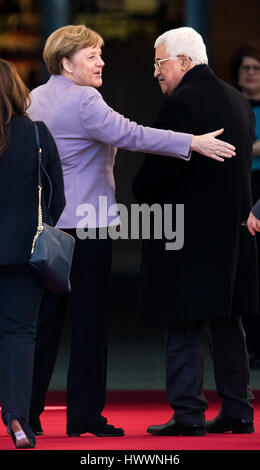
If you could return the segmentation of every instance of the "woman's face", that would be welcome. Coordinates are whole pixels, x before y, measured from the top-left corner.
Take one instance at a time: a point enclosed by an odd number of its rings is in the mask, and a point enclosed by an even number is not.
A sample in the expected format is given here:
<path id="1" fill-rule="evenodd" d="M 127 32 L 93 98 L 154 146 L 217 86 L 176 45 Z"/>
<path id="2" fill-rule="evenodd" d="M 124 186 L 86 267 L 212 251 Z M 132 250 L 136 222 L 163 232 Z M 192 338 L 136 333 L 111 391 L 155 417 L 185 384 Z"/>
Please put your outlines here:
<path id="1" fill-rule="evenodd" d="M 253 97 L 254 94 L 259 94 L 260 90 L 260 62 L 256 58 L 250 57 L 245 56 L 242 61 L 239 69 L 238 80 L 238 84 L 242 89 L 244 93 Z"/>
<path id="2" fill-rule="evenodd" d="M 102 70 L 105 64 L 101 57 L 101 47 L 88 47 L 78 51 L 73 55 L 71 59 L 63 59 L 63 67 L 64 71 L 63 75 L 72 80 L 76 83 L 83 86 L 91 86 L 97 88 L 102 85 Z"/>

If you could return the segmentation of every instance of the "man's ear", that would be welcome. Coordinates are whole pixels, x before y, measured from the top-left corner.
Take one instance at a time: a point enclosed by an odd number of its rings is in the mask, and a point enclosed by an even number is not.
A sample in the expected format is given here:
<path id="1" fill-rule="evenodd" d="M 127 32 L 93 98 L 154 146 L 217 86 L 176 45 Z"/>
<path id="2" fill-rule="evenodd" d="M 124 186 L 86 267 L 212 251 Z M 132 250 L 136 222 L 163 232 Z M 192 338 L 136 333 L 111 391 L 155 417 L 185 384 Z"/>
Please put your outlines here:
<path id="1" fill-rule="evenodd" d="M 191 63 L 189 56 L 186 54 L 182 54 L 180 58 L 181 60 L 181 66 L 183 71 L 186 72 L 188 69 L 189 71 L 190 65 L 190 61 Z"/>

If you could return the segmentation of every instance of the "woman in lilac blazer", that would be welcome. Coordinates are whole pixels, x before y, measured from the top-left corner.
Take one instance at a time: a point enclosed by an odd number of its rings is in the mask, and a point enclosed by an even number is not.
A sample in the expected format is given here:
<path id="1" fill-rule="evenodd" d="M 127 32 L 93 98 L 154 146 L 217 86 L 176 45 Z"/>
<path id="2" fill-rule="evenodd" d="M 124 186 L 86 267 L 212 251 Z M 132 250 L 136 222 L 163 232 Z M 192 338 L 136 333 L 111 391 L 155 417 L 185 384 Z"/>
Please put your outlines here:
<path id="1" fill-rule="evenodd" d="M 102 415 L 106 393 L 106 362 L 107 334 L 106 329 L 108 284 L 111 270 L 112 239 L 77 239 L 76 230 L 82 218 L 82 209 L 86 203 L 94 209 L 88 215 L 88 228 L 105 227 L 119 224 L 119 218 L 110 216 L 99 206 L 100 196 L 105 196 L 108 208 L 115 203 L 115 188 L 113 169 L 117 148 L 164 155 L 190 160 L 192 150 L 220 161 L 234 154 L 234 147 L 215 138 L 223 130 L 200 136 L 144 127 L 128 120 L 108 106 L 96 88 L 102 86 L 102 71 L 104 63 L 101 57 L 102 38 L 96 33 L 82 25 L 61 27 L 49 37 L 44 48 L 44 59 L 51 76 L 48 82 L 32 91 L 29 112 L 31 119 L 43 121 L 47 125 L 55 139 L 62 163 L 67 204 L 57 225 L 76 237 L 76 244 L 71 273 L 72 292 L 67 296 L 56 296 L 46 293 L 41 306 L 38 334 L 36 345 L 35 364 L 31 411 L 31 425 L 37 434 L 42 433 L 39 415 L 43 411 L 45 396 L 54 366 L 64 318 L 68 307 L 71 324 L 71 350 L 67 386 L 67 434 L 74 437 L 87 432 L 100 436 L 120 436 L 124 434 L 123 429 L 109 425 Z"/>

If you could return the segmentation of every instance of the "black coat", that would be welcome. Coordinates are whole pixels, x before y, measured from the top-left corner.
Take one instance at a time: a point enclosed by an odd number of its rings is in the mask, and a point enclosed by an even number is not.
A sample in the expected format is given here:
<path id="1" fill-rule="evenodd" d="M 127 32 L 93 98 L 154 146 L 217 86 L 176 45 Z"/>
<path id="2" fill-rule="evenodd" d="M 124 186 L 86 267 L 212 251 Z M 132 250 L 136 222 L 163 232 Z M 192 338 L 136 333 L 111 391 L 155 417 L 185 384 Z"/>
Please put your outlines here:
<path id="1" fill-rule="evenodd" d="M 142 322 L 148 324 L 171 324 L 177 322 L 223 317 L 228 317 L 233 314 L 257 314 L 257 285 L 255 240 L 240 223 L 248 217 L 252 205 L 251 194 L 251 179 L 252 145 L 254 138 L 254 120 L 251 107 L 247 101 L 238 91 L 221 80 L 206 66 L 197 66 L 186 74 L 177 88 L 162 106 L 155 127 L 198 134 L 204 134 L 224 127 L 225 131 L 220 138 L 236 146 L 236 156 L 222 163 L 209 159 L 194 152 L 189 162 L 166 157 L 147 155 L 135 179 L 133 189 L 138 203 L 173 203 L 173 224 L 175 220 L 175 204 L 184 204 L 184 247 L 177 251 L 165 251 L 165 240 L 143 240 L 141 291 L 140 305 Z"/>
<path id="2" fill-rule="evenodd" d="M 252 212 L 253 214 L 256 218 L 260 219 L 260 199 L 258 200 L 257 201 L 252 209 Z"/>
<path id="3" fill-rule="evenodd" d="M 9 145 L 0 157 L 0 218 L 1 222 L 0 235 L 0 265 L 25 263 L 29 260 L 33 237 L 36 232 L 38 220 L 38 158 L 33 121 L 26 117 L 13 117 L 11 121 Z M 42 158 L 44 166 L 51 180 L 53 188 L 50 210 L 47 210 L 49 187 L 45 177 L 43 177 L 43 220 L 52 225 L 56 224 L 65 206 L 65 201 L 63 177 L 60 159 L 55 142 L 47 127 L 42 121 L 38 123 L 41 144 L 43 151 Z"/>

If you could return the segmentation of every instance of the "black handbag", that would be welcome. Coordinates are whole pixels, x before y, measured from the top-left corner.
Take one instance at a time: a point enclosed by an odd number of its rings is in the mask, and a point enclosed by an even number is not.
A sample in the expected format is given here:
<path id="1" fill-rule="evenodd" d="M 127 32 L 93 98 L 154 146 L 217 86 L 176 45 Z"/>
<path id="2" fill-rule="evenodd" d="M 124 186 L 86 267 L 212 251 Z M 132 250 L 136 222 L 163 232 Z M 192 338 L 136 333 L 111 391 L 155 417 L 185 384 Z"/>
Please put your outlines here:
<path id="1" fill-rule="evenodd" d="M 29 262 L 35 272 L 49 290 L 55 294 L 63 294 L 71 291 L 70 278 L 70 273 L 72 260 L 75 244 L 75 239 L 67 233 L 47 224 L 42 221 L 42 193 L 41 168 L 46 173 L 50 186 L 50 197 L 48 207 L 49 209 L 52 193 L 51 181 L 42 163 L 42 150 L 40 146 L 39 132 L 36 124 L 34 122 L 36 142 L 38 147 L 38 225 L 36 233 L 33 239 L 31 254 Z"/>

